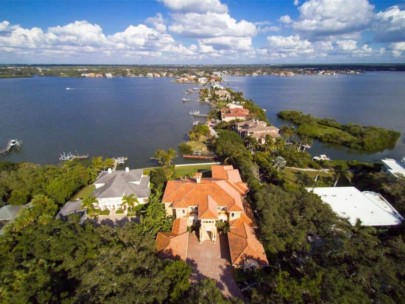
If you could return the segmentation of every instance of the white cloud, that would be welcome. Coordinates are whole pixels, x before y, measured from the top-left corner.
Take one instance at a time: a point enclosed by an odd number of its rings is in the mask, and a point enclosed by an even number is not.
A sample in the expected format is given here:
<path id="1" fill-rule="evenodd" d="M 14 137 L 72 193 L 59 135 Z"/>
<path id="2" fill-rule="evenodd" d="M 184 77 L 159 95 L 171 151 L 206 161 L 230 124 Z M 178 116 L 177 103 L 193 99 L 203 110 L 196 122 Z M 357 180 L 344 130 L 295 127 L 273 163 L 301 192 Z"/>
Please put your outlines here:
<path id="1" fill-rule="evenodd" d="M 215 37 L 211 38 L 199 39 L 199 43 L 202 45 L 206 46 L 210 46 L 215 50 L 234 50 L 243 51 L 250 50 L 252 46 L 252 39 L 249 37 Z"/>
<path id="2" fill-rule="evenodd" d="M 123 32 L 119 32 L 112 35 L 106 36 L 100 26 L 96 24 L 92 24 L 86 21 L 78 21 L 62 26 L 51 27 L 44 31 L 39 28 L 35 28 L 27 29 L 17 25 L 12 26 L 6 21 L 0 22 L 0 55 L 3 53 L 13 53 L 8 57 L 26 57 L 31 60 L 34 58 L 41 58 L 42 62 L 51 62 L 60 61 L 62 56 L 67 60 L 75 62 L 79 59 L 84 59 L 86 54 L 92 54 L 95 58 L 91 58 L 90 62 L 96 58 L 104 58 L 102 62 L 108 57 L 112 61 L 116 61 L 121 58 L 117 54 L 124 57 L 131 58 L 139 58 L 148 57 L 148 59 L 159 57 L 166 55 L 166 58 L 181 58 L 185 56 L 195 55 L 194 51 L 175 41 L 173 37 L 164 30 L 159 14 L 154 20 L 149 20 L 155 27 L 149 27 L 143 24 L 129 26 Z"/>
<path id="3" fill-rule="evenodd" d="M 47 32 L 46 35 L 47 40 L 52 43 L 59 44 L 59 43 L 77 45 L 99 45 L 104 44 L 106 39 L 100 26 L 96 24 L 92 24 L 85 21 L 76 21 L 73 23 L 71 23 L 64 26 L 50 27 Z"/>
<path id="4" fill-rule="evenodd" d="M 313 54 L 314 49 L 311 43 L 307 40 L 302 40 L 299 35 L 293 35 L 289 36 L 267 36 L 268 47 L 268 51 L 273 54 L 283 58 L 288 57 L 295 57 L 300 55 L 304 55 Z"/>
<path id="5" fill-rule="evenodd" d="M 174 11 L 204 13 L 208 12 L 225 13 L 229 12 L 227 6 L 223 4 L 218 0 L 160 0 L 165 6 Z"/>
<path id="6" fill-rule="evenodd" d="M 393 6 L 382 12 L 376 13 L 375 19 L 374 30 L 376 31 L 376 35 L 375 40 L 379 42 L 398 42 L 405 41 L 405 10 L 401 10 L 398 6 Z"/>
<path id="7" fill-rule="evenodd" d="M 167 28 L 164 20 L 162 14 L 158 13 L 155 17 L 151 17 L 146 19 L 146 23 L 151 24 L 154 28 L 160 32 L 166 32 Z"/>
<path id="8" fill-rule="evenodd" d="M 399 57 L 405 54 L 405 42 L 400 42 L 396 43 L 393 43 L 391 44 L 392 52 L 395 57 Z"/>
<path id="9" fill-rule="evenodd" d="M 281 23 L 285 24 L 289 24 L 293 23 L 293 21 L 289 15 L 284 15 L 280 17 L 279 20 Z"/>
<path id="10" fill-rule="evenodd" d="M 209 12 L 205 14 L 192 13 L 182 14 L 173 14 L 173 23 L 169 26 L 169 30 L 177 34 L 188 37 L 200 38 L 217 37 L 226 36 L 241 37 L 252 36 L 256 35 L 257 31 L 256 27 L 253 23 L 242 20 L 238 22 L 228 14 L 221 14 Z"/>
<path id="11" fill-rule="evenodd" d="M 311 36 L 325 36 L 352 33 L 360 31 L 369 26 L 374 15 L 373 11 L 374 7 L 366 0 L 309 0 L 303 4 L 298 8 L 300 15 L 298 19 L 293 24 L 293 29 Z"/>
<path id="12" fill-rule="evenodd" d="M 294 0 L 294 5 L 297 6 L 299 5 L 299 0 Z"/>

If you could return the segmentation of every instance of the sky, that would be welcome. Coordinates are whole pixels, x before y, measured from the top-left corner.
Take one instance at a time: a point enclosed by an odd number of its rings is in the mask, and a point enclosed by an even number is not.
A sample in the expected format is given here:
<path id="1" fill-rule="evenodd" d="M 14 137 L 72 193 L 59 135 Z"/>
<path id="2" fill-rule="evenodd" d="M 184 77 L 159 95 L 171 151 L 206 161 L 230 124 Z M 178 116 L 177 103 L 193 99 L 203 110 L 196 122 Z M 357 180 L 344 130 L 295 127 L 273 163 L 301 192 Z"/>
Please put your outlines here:
<path id="1" fill-rule="evenodd" d="M 405 63 L 405 0 L 51 0 L 0 0 L 0 64 L 219 64 L 294 64 L 339 63 Z"/>

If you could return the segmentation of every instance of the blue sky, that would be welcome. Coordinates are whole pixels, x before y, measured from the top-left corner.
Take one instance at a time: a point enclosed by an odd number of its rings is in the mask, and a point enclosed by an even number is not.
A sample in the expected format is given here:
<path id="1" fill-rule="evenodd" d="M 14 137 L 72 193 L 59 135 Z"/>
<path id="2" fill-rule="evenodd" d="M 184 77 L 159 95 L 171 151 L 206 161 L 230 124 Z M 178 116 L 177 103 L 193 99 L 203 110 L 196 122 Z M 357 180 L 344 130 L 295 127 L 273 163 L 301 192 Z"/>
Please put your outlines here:
<path id="1" fill-rule="evenodd" d="M 240 64 L 249 63 L 405 63 L 405 0 L 221 0 L 55 0 L 51 1 L 29 0 L 0 0 L 0 63 L 73 63 L 140 64 L 201 63 L 205 64 L 232 63 Z"/>

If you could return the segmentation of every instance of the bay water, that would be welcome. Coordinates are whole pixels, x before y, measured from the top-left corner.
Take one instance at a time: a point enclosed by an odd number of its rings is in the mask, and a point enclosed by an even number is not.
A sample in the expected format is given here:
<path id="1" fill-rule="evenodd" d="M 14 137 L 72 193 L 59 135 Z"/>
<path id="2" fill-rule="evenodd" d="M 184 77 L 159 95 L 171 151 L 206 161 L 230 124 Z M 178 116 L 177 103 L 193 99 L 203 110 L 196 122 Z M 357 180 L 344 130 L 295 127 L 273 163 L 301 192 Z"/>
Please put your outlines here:
<path id="1" fill-rule="evenodd" d="M 155 150 L 176 147 L 185 139 L 195 119 L 188 112 L 196 110 L 206 114 L 209 110 L 209 106 L 198 102 L 198 92 L 185 96 L 185 91 L 196 86 L 189 84 L 177 84 L 168 78 L 124 78 L 102 79 L 67 78 L 27 78 L 23 79 L 0 79 L 0 146 L 4 146 L 9 139 L 15 138 L 23 140 L 23 145 L 20 151 L 13 150 L 9 154 L 0 156 L 0 160 L 18 162 L 27 161 L 37 163 L 57 163 L 61 152 L 68 152 L 108 157 L 129 156 L 129 167 L 145 167 L 155 165 L 150 159 Z M 370 72 L 358 75 L 278 77 L 274 76 L 252 77 L 225 77 L 224 85 L 243 92 L 247 98 L 254 100 L 260 107 L 264 108 L 272 124 L 279 126 L 287 123 L 278 119 L 276 115 L 279 111 L 287 109 L 299 110 L 318 117 L 334 118 L 343 123 L 349 122 L 390 128 L 401 132 L 401 137 L 394 149 L 368 154 L 315 142 L 310 152 L 315 155 L 325 153 L 334 159 L 377 160 L 386 157 L 401 158 L 405 156 L 405 73 L 397 72 Z M 192 102 L 182 103 L 183 97 L 190 98 Z M 178 157 L 176 163 L 188 162 Z"/>

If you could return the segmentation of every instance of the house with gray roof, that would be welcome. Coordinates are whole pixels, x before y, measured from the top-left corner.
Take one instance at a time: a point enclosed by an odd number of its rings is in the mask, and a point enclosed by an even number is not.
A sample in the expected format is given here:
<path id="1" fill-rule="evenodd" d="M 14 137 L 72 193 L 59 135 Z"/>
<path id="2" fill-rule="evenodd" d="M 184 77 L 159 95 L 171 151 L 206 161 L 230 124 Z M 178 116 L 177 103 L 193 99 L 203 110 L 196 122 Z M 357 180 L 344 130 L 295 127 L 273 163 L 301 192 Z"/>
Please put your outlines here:
<path id="1" fill-rule="evenodd" d="M 131 170 L 128 167 L 124 170 L 111 171 L 111 169 L 102 172 L 97 179 L 94 184 L 96 188 L 92 195 L 97 199 L 97 207 L 102 210 L 113 210 L 122 209 L 122 201 L 123 197 L 132 195 L 137 199 L 139 204 L 143 204 L 147 203 L 150 192 L 150 181 L 149 176 L 144 175 L 142 169 Z"/>
<path id="2" fill-rule="evenodd" d="M 12 221 L 16 218 L 17 218 L 21 210 L 22 209 L 26 207 L 23 205 L 6 205 L 0 208 L 0 236 L 2 233 L 3 227 L 8 223 Z"/>

